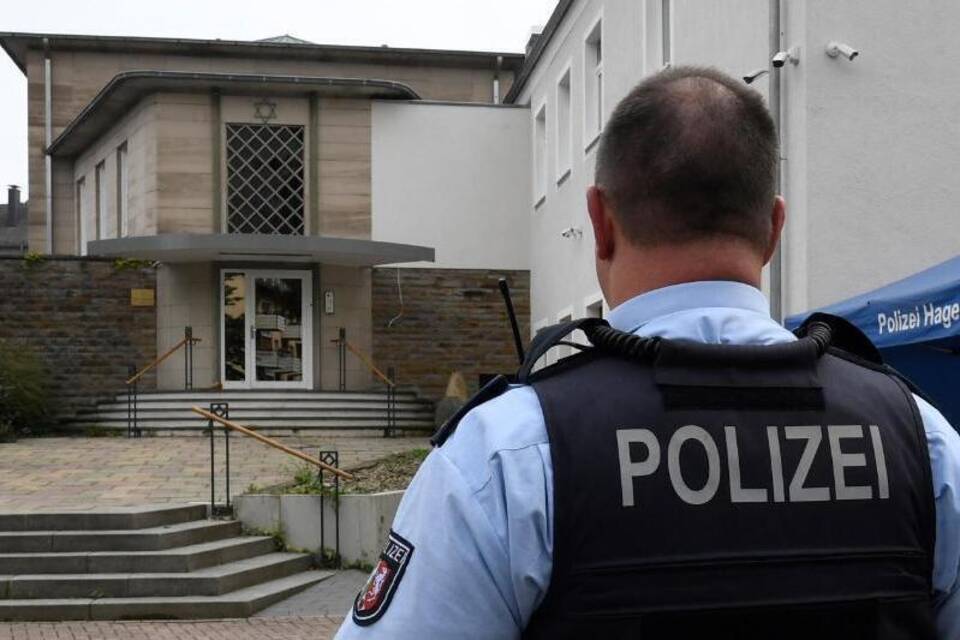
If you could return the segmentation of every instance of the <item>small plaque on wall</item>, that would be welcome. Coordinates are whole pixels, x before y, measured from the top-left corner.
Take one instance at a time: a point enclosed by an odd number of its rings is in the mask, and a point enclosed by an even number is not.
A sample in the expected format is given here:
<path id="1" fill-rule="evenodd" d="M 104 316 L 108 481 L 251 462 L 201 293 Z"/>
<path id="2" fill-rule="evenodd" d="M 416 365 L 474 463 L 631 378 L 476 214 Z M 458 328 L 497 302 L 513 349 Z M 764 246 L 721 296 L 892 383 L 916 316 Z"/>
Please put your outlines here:
<path id="1" fill-rule="evenodd" d="M 150 288 L 141 289 L 133 288 L 130 295 L 131 306 L 136 307 L 151 307 L 155 305 L 155 290 Z"/>

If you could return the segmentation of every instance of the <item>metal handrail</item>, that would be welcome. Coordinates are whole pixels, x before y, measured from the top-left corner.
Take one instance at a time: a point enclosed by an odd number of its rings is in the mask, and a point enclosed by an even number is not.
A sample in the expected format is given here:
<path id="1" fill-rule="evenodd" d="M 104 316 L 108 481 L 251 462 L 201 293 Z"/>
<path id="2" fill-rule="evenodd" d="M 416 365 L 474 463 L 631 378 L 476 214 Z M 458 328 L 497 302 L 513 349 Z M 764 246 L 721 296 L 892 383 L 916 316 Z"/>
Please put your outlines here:
<path id="1" fill-rule="evenodd" d="M 390 387 L 395 387 L 396 383 L 379 369 L 361 350 L 348 340 L 346 340 L 345 343 L 346 348 L 352 352 L 375 376 Z"/>
<path id="2" fill-rule="evenodd" d="M 201 338 L 184 337 L 166 352 L 138 371 L 135 374 L 125 381 L 125 385 L 130 385 L 136 382 L 152 369 L 160 364 L 171 356 L 181 348 L 188 344 L 186 343 L 195 344 L 201 342 Z"/>
<path id="3" fill-rule="evenodd" d="M 127 437 L 140 437 L 138 401 L 139 391 L 138 385 L 139 381 L 146 373 L 155 368 L 179 350 L 185 347 L 184 358 L 184 390 L 193 389 L 194 374 L 193 367 L 193 346 L 202 340 L 193 336 L 192 327 L 186 326 L 184 330 L 184 337 L 166 352 L 138 371 L 132 363 L 129 370 L 131 375 L 125 382 L 127 401 Z"/>
<path id="4" fill-rule="evenodd" d="M 312 464 L 324 470 L 332 473 L 344 479 L 353 480 L 353 475 L 349 473 L 302 452 L 287 446 L 272 438 L 268 437 L 223 417 L 197 406 L 192 406 L 191 410 L 204 418 L 218 423 L 231 430 L 239 432 L 283 452 Z"/>
<path id="5" fill-rule="evenodd" d="M 386 385 L 387 411 L 387 423 L 384 429 L 384 437 L 390 437 L 396 427 L 397 409 L 397 384 L 395 380 L 395 372 L 393 368 L 389 368 L 386 374 L 381 371 L 366 354 L 355 345 L 346 339 L 346 328 L 340 327 L 337 338 L 330 341 L 338 345 L 338 354 L 339 386 L 340 391 L 346 391 L 346 351 L 348 350 L 356 356 L 367 368 L 377 378 Z"/>
<path id="6" fill-rule="evenodd" d="M 340 552 L 340 478 L 353 479 L 352 475 L 339 469 L 339 453 L 335 450 L 319 450 L 317 458 L 286 446 L 273 439 L 269 438 L 229 420 L 229 402 L 211 402 L 208 410 L 193 406 L 192 410 L 207 419 L 210 444 L 210 512 L 213 516 L 235 516 L 231 500 L 231 483 L 230 434 L 232 430 L 248 435 L 266 444 L 317 466 L 317 480 L 321 489 L 319 494 L 320 510 L 320 552 L 326 557 L 326 507 L 327 487 L 332 487 L 332 493 L 335 527 L 335 542 L 333 559 L 337 568 L 342 568 L 342 560 Z M 225 468 L 225 483 L 224 504 L 218 505 L 216 501 L 216 423 L 222 424 L 224 440 Z M 324 480 L 324 470 L 333 472 L 333 482 L 328 485 Z"/>

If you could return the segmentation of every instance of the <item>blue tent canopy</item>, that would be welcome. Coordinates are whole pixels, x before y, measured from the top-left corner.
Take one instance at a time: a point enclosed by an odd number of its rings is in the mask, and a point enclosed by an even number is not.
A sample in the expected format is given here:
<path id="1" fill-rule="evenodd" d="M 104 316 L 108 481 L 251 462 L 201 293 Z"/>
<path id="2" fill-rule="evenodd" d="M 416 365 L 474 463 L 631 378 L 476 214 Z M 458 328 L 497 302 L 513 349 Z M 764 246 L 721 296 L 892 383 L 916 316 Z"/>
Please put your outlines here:
<path id="1" fill-rule="evenodd" d="M 816 310 L 844 317 L 863 330 L 880 350 L 887 362 L 911 378 L 937 405 L 956 427 L 960 427 L 960 318 L 960 255 L 926 270 L 874 290 Z M 788 317 L 785 324 L 792 329 L 800 324 L 812 311 Z"/>
<path id="2" fill-rule="evenodd" d="M 896 282 L 818 310 L 846 318 L 866 333 L 878 348 L 883 348 L 944 340 L 960 343 L 960 255 L 952 259 Z M 789 317 L 786 322 L 788 328 L 795 328 L 808 316 L 809 312 Z"/>

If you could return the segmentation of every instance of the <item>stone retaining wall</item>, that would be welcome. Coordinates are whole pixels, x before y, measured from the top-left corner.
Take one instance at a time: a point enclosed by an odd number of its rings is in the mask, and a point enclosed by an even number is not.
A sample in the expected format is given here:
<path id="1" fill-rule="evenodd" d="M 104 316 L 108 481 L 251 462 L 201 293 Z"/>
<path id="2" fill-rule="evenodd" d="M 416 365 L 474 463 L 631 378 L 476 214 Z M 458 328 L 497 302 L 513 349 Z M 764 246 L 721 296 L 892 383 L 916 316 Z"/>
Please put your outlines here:
<path id="1" fill-rule="evenodd" d="M 396 268 L 373 269 L 373 354 L 376 364 L 383 369 L 394 366 L 399 384 L 416 386 L 428 399 L 437 400 L 443 396 L 449 376 L 454 371 L 463 372 L 471 393 L 477 389 L 479 375 L 489 373 L 514 373 L 517 368 L 517 359 L 511 330 L 498 285 L 499 277 L 507 277 L 525 344 L 530 336 L 530 280 L 528 271 L 409 268 L 400 269 L 400 290 L 403 296 L 402 315 L 389 326 L 391 320 L 401 313 Z"/>
<path id="2" fill-rule="evenodd" d="M 154 268 L 122 268 L 112 260 L 66 257 L 0 258 L 0 339 L 29 348 L 41 358 L 50 373 L 55 414 L 65 417 L 122 391 L 130 363 L 144 365 L 156 357 L 156 308 L 152 306 L 131 307 L 131 289 L 156 289 L 156 276 Z M 140 388 L 155 388 L 154 376 L 147 374 Z"/>

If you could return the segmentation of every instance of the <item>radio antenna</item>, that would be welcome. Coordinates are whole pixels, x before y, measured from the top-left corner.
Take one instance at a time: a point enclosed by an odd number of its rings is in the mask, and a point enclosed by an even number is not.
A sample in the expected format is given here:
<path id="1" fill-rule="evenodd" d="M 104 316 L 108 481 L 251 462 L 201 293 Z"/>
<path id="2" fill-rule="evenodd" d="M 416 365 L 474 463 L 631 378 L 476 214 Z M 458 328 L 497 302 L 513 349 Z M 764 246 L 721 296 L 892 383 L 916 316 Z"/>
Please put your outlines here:
<path id="1" fill-rule="evenodd" d="M 512 301 L 508 281 L 504 278 L 500 278 L 498 284 L 505 303 L 508 316 L 511 326 L 518 358 L 521 366 L 525 360 L 525 356 L 519 327 L 516 315 Z"/>

